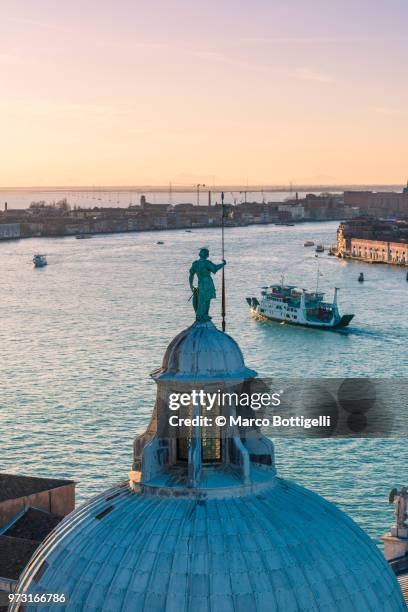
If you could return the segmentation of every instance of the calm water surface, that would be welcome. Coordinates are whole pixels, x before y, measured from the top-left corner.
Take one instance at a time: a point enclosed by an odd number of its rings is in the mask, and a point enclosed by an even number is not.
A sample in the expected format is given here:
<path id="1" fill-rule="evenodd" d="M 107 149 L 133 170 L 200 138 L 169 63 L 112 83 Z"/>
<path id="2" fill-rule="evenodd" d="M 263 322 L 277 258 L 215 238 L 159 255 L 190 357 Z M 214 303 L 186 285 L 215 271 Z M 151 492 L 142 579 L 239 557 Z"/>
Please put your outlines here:
<path id="1" fill-rule="evenodd" d="M 194 320 L 188 284 L 188 269 L 200 246 L 207 245 L 215 262 L 220 259 L 220 234 L 217 229 L 101 236 L 83 242 L 72 238 L 23 240 L 1 244 L 0 407 L 0 471 L 75 479 L 79 502 L 127 476 L 132 460 L 132 440 L 146 425 L 153 406 L 156 388 L 148 373 L 160 364 L 165 348 L 174 335 Z M 227 229 L 227 267 L 228 331 L 240 342 L 247 364 L 265 376 L 339 377 L 344 376 L 405 377 L 408 373 L 406 351 L 408 332 L 406 309 L 408 286 L 403 269 L 340 261 L 325 254 L 316 260 L 313 249 L 303 248 L 305 238 L 328 245 L 334 242 L 337 223 L 310 223 L 291 227 L 264 226 Z M 339 504 L 376 539 L 392 522 L 392 512 L 387 503 L 389 488 L 406 483 L 407 445 L 400 440 L 292 440 L 280 438 L 275 442 L 279 474 L 299 481 Z M 340 310 L 356 314 L 348 333 L 325 332 L 256 321 L 250 318 L 244 297 L 258 294 L 260 286 L 278 280 L 283 272 L 287 282 L 313 288 L 316 284 L 318 264 L 322 274 L 318 281 L 331 299 L 334 284 L 339 287 Z M 33 252 L 45 252 L 50 266 L 36 271 L 31 264 Z M 366 283 L 357 283 L 358 272 L 365 271 Z M 214 322 L 219 323 L 219 303 L 214 306 Z M 166 244 L 156 245 L 158 238 Z"/>

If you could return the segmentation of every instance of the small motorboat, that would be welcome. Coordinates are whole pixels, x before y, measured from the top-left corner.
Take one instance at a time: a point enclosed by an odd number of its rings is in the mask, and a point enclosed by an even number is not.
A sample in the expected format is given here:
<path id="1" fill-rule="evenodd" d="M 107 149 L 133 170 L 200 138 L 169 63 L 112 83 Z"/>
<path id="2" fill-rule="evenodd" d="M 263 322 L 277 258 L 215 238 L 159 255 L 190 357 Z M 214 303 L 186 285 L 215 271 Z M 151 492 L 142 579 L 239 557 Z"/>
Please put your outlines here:
<path id="1" fill-rule="evenodd" d="M 46 257 L 44 254 L 35 254 L 33 257 L 33 263 L 35 268 L 39 268 L 44 267 L 48 264 Z"/>
<path id="2" fill-rule="evenodd" d="M 364 282 L 365 278 L 364 280 L 364 274 L 362 271 L 359 275 L 358 280 L 359 283 Z"/>
<path id="3" fill-rule="evenodd" d="M 191 233 L 191 230 L 190 229 L 186 229 L 185 232 L 187 233 Z"/>
<path id="4" fill-rule="evenodd" d="M 315 245 L 314 241 L 308 240 L 304 242 L 304 247 L 311 247 Z"/>
<path id="5" fill-rule="evenodd" d="M 320 253 L 324 252 L 325 248 L 324 249 L 324 245 L 320 244 L 318 244 L 315 249 L 316 253 Z"/>
<path id="6" fill-rule="evenodd" d="M 157 241 L 157 243 L 155 244 L 162 245 L 165 243 L 163 241 Z"/>
<path id="7" fill-rule="evenodd" d="M 92 238 L 92 235 L 88 234 L 84 234 L 83 233 L 79 234 L 76 234 L 76 239 L 88 239 Z"/>

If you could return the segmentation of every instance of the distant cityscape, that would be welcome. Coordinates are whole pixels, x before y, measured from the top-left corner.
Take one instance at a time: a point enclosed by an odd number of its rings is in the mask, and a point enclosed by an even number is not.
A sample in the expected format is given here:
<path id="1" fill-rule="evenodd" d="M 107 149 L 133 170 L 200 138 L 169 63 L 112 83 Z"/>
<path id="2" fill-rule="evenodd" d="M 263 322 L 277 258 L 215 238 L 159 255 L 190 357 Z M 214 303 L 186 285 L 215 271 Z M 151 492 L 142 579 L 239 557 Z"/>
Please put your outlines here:
<path id="1" fill-rule="evenodd" d="M 199 205 L 191 203 L 174 204 L 170 203 L 150 203 L 145 195 L 141 195 L 139 205 L 130 204 L 126 207 L 114 206 L 110 207 L 102 206 L 89 207 L 73 206 L 66 197 L 50 204 L 44 200 L 32 202 L 28 208 L 11 208 L 6 204 L 0 214 L 0 239 L 23 238 L 45 236 L 70 236 L 78 234 L 94 234 L 124 232 L 215 227 L 221 224 L 223 212 L 220 204 Z M 310 193 L 303 197 L 295 196 L 284 201 L 251 201 L 224 205 L 224 222 L 231 226 L 241 226 L 259 224 L 312 221 L 347 220 L 366 215 L 382 218 L 408 218 L 408 186 L 401 192 L 346 191 L 342 194 L 323 193 L 319 195 Z"/>
<path id="2" fill-rule="evenodd" d="M 72 206 L 66 198 L 55 202 L 35 201 L 27 208 L 9 208 L 6 203 L 0 214 L 0 240 L 36 237 L 77 236 L 111 233 L 218 227 L 224 222 L 226 226 L 234 227 L 261 224 L 276 224 L 281 225 L 314 221 L 340 221 L 337 237 L 337 244 L 332 249 L 332 253 L 344 258 L 349 258 L 401 265 L 408 265 L 408 185 L 401 192 L 375 191 L 346 191 L 342 194 L 323 193 L 319 195 L 310 193 L 303 197 L 295 196 L 282 202 L 248 201 L 222 206 L 218 203 L 202 205 L 190 203 L 150 203 L 145 195 L 141 195 L 139 205 L 131 204 L 126 207 L 92 207 Z"/>

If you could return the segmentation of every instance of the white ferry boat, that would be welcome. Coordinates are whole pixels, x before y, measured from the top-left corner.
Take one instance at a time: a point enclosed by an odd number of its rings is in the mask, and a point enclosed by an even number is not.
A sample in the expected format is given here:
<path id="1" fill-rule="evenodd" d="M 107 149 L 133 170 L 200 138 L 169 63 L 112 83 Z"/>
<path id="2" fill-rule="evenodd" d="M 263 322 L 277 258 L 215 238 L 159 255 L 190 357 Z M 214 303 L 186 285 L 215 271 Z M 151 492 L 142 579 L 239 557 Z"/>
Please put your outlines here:
<path id="1" fill-rule="evenodd" d="M 338 288 L 335 288 L 333 302 L 324 302 L 324 293 L 317 291 L 310 291 L 282 283 L 263 287 L 259 301 L 256 297 L 247 297 L 246 299 L 253 315 L 259 318 L 274 320 L 294 325 L 299 325 L 324 329 L 335 329 L 347 327 L 355 315 L 349 314 L 341 316 L 338 309 L 337 300 Z"/>

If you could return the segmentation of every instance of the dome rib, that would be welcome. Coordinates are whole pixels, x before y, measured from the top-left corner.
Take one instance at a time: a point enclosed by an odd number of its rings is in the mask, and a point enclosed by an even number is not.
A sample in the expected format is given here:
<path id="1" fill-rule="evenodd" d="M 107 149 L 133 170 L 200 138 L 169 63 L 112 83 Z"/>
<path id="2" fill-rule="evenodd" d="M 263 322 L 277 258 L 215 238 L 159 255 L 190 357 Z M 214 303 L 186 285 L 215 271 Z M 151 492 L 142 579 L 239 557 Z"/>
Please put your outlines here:
<path id="1" fill-rule="evenodd" d="M 197 322 L 179 334 L 175 338 L 169 345 L 166 351 L 161 368 L 152 373 L 152 377 L 157 381 L 170 379 L 183 381 L 196 380 L 241 380 L 256 376 L 256 372 L 246 367 L 241 350 L 233 338 L 217 329 L 211 321 Z"/>
<path id="2" fill-rule="evenodd" d="M 71 596 L 65 611 L 110 612 L 114 609 L 124 612 L 150 612 L 155 609 L 170 612 L 203 609 L 209 612 L 246 609 L 261 612 L 304 612 L 314 610 L 371 612 L 375 610 L 406 612 L 400 589 L 389 567 L 367 535 L 329 502 L 295 484 L 278 479 L 274 486 L 258 495 L 216 498 L 147 496 L 122 485 L 76 510 L 59 525 L 33 558 L 21 578 L 20 586 L 27 592 L 65 592 Z M 35 580 L 38 565 L 46 561 L 46 570 Z M 112 505 L 113 509 L 99 520 L 94 517 Z M 28 611 L 41 611 L 41 607 L 31 604 Z"/>

